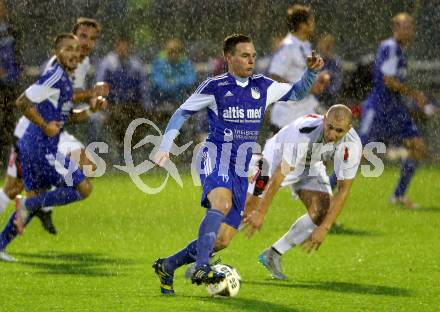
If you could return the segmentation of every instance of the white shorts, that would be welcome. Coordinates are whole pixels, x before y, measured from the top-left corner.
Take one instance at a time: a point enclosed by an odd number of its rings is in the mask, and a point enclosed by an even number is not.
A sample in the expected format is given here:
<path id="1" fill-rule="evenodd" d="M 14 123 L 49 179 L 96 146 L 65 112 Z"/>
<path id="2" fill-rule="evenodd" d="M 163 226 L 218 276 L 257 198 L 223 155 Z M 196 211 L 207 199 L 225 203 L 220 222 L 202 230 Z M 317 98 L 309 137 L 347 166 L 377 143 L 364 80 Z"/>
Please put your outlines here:
<path id="1" fill-rule="evenodd" d="M 85 148 L 85 146 L 76 138 L 65 130 L 61 132 L 59 141 L 58 146 L 58 151 L 64 155 L 68 155 L 75 151 L 78 151 Z"/>
<path id="2" fill-rule="evenodd" d="M 303 172 L 294 171 L 288 174 L 282 182 L 281 186 L 289 186 L 292 191 L 292 195 L 296 198 L 299 190 L 308 190 L 326 193 L 332 195 L 332 191 L 329 178 L 326 172 L 326 168 L 322 162 L 317 164 L 312 168 L 308 167 L 303 170 Z M 261 168 L 257 168 L 258 159 L 262 157 L 254 157 L 251 161 L 250 168 L 255 168 L 256 170 L 260 170 L 262 175 L 266 175 L 270 177 L 276 169 L 281 160 L 280 154 L 276 153 L 272 150 L 273 144 L 273 140 L 268 140 L 263 151 L 263 162 Z M 248 193 L 254 194 L 255 184 L 255 177 L 249 182 Z M 260 198 L 263 195 L 259 195 Z"/>

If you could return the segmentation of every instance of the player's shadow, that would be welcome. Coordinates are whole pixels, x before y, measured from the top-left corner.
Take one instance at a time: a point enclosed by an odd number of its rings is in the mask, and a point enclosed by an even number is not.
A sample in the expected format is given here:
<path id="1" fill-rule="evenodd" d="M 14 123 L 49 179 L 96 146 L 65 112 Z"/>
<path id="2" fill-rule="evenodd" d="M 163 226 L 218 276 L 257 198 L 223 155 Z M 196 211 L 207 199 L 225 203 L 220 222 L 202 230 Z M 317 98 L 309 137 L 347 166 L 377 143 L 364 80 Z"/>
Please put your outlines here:
<path id="1" fill-rule="evenodd" d="M 342 282 L 334 282 L 330 281 L 324 282 L 300 282 L 278 281 L 270 280 L 272 281 L 245 281 L 244 284 L 261 285 L 268 286 L 266 285 L 288 288 L 299 288 L 346 293 L 352 293 L 366 295 L 375 295 L 399 297 L 411 297 L 412 295 L 411 291 L 403 288 L 377 285 L 365 284 Z"/>
<path id="2" fill-rule="evenodd" d="M 254 311 L 287 312 L 304 311 L 304 309 L 297 309 L 291 306 L 292 305 L 286 306 L 266 301 L 246 298 L 240 298 L 239 296 L 234 298 L 222 297 L 213 297 L 215 298 L 207 297 L 200 297 L 199 300 L 203 301 L 205 305 L 208 304 L 214 304 L 223 305 L 226 311 Z"/>
<path id="3" fill-rule="evenodd" d="M 20 258 L 24 258 L 37 259 L 37 261 L 20 260 L 19 263 L 25 265 L 33 267 L 38 270 L 37 274 L 83 275 L 84 276 L 112 276 L 121 275 L 121 266 L 126 266 L 133 265 L 135 262 L 131 260 L 119 258 L 111 258 L 106 255 L 95 253 L 70 253 L 48 252 L 46 253 L 19 253 L 13 254 Z"/>
<path id="4" fill-rule="evenodd" d="M 378 233 L 370 231 L 355 229 L 349 228 L 345 226 L 342 224 L 334 224 L 330 230 L 330 234 L 337 235 L 341 235 L 360 236 L 375 236 L 379 235 Z"/>
<path id="5" fill-rule="evenodd" d="M 433 212 L 440 213 L 440 207 L 438 206 L 421 206 L 420 208 L 414 209 L 407 209 L 401 208 L 401 210 L 412 212 Z"/>

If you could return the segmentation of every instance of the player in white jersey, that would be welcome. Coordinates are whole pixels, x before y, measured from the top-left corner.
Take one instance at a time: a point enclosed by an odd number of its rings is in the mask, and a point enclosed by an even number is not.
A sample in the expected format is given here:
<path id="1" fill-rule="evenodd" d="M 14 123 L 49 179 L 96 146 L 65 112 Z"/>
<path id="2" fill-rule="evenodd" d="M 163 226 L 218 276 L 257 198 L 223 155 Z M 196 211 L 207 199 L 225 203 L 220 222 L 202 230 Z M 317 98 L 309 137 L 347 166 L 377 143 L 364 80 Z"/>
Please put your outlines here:
<path id="1" fill-rule="evenodd" d="M 93 97 L 100 96 L 107 97 L 109 90 L 107 83 L 98 83 L 91 89 L 86 89 L 86 76 L 91 67 L 89 57 L 95 46 L 98 38 L 101 32 L 101 26 L 96 20 L 81 17 L 77 19 L 72 32 L 78 37 L 80 43 L 81 53 L 81 62 L 78 66 L 73 75 L 74 79 L 73 83 L 74 91 L 73 101 L 76 103 L 81 103 L 89 101 Z M 18 149 L 16 145 L 17 141 L 22 137 L 30 122 L 24 115 L 18 122 L 14 131 L 13 145 L 11 150 L 4 187 L 0 191 L 0 213 L 4 210 L 9 202 L 22 192 L 23 188 L 21 172 L 21 166 L 18 160 Z M 58 147 L 60 152 L 65 155 L 71 155 L 73 159 L 77 160 L 81 167 L 88 165 L 94 170 L 96 169 L 95 163 L 86 157 L 84 145 L 72 135 L 64 131 L 60 134 L 60 139 Z M 51 207 L 46 207 L 36 212 L 42 223 L 44 228 L 51 234 L 57 234 L 51 218 Z M 54 55 L 45 65 L 44 72 L 48 71 L 53 65 L 56 58 Z M 81 119 L 76 122 L 81 122 Z"/>
<path id="2" fill-rule="evenodd" d="M 289 186 L 294 194 L 299 197 L 307 209 L 307 213 L 297 219 L 288 232 L 275 243 L 261 254 L 259 260 L 271 273 L 274 278 L 281 279 L 286 278 L 281 269 L 281 255 L 293 247 L 307 241 L 304 248 L 308 251 L 319 248 L 343 207 L 349 193 L 359 165 L 362 153 L 362 145 L 360 139 L 355 130 L 351 127 L 352 115 L 350 109 L 344 105 L 339 104 L 330 107 L 325 116 L 317 115 L 308 115 L 300 118 L 282 129 L 266 143 L 263 153 L 263 158 L 259 165 L 259 170 L 255 176 L 253 183 L 249 186 L 246 206 L 247 216 L 244 221 L 244 225 L 250 236 L 262 226 L 265 215 L 274 196 L 281 186 Z M 338 181 L 336 193 L 333 197 L 324 162 L 333 162 Z"/>
<path id="3" fill-rule="evenodd" d="M 307 67 L 307 56 L 311 54 L 312 48 L 309 40 L 313 36 L 315 29 L 315 20 L 310 8 L 302 5 L 293 5 L 288 9 L 287 20 L 289 31 L 287 35 L 282 41 L 281 46 L 272 58 L 268 72 L 269 76 L 276 81 L 283 82 L 293 83 L 301 79 L 302 74 Z M 313 94 L 318 94 L 323 91 L 330 81 L 330 77 L 325 73 L 321 73 L 312 89 L 310 94 L 299 102 L 285 101 L 280 101 L 274 104 L 270 114 L 270 121 L 275 132 L 296 119 L 306 114 L 314 113 L 319 103 Z M 326 83 L 321 87 L 319 84 Z"/>

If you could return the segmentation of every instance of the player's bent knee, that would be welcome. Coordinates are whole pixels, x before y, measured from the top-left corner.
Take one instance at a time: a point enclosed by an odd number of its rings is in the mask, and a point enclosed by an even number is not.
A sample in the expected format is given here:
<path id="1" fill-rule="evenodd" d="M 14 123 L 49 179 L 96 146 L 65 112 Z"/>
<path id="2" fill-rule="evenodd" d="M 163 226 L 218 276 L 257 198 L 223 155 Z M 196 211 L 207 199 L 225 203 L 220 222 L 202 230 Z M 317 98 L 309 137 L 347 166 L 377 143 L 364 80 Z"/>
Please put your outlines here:
<path id="1" fill-rule="evenodd" d="M 226 215 L 229 211 L 231 209 L 232 205 L 231 201 L 223 198 L 217 198 L 209 202 L 211 202 L 211 207 L 222 212 L 222 213 Z"/>
<path id="2" fill-rule="evenodd" d="M 92 186 L 91 182 L 87 179 L 86 179 L 82 181 L 77 187 L 78 192 L 81 194 L 82 198 L 86 198 L 91 194 L 92 190 Z"/>

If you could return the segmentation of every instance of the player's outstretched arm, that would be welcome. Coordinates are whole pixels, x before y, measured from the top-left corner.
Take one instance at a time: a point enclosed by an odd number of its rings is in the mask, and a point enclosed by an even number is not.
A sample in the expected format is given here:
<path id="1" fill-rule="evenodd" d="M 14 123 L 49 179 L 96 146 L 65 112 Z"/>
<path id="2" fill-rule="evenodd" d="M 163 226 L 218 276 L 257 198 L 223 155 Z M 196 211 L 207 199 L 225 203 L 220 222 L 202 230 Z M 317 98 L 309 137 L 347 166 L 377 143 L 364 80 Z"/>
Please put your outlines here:
<path id="1" fill-rule="evenodd" d="M 314 250 L 318 250 L 335 221 L 338 216 L 342 210 L 346 200 L 352 187 L 353 179 L 348 179 L 346 180 L 338 180 L 337 189 L 335 196 L 331 199 L 329 211 L 323 221 L 312 233 L 307 241 L 303 243 L 303 248 L 306 252 L 310 252 Z"/>
<path id="2" fill-rule="evenodd" d="M 424 94 L 424 93 L 420 91 L 413 88 L 407 84 L 400 81 L 396 78 L 392 76 L 386 76 L 385 74 L 384 79 L 384 83 L 387 88 L 395 92 L 397 92 L 405 96 L 408 96 L 414 99 L 418 105 L 422 108 L 428 104 L 428 100 Z"/>
<path id="3" fill-rule="evenodd" d="M 93 88 L 89 89 L 81 90 L 83 89 L 77 89 L 74 91 L 73 100 L 74 103 L 88 102 L 90 100 L 94 97 L 98 97 L 99 96 L 103 97 L 107 97 L 109 93 L 109 87 L 108 83 L 104 82 L 97 82 L 94 86 Z"/>
<path id="4" fill-rule="evenodd" d="M 164 166 L 166 162 L 169 158 L 169 153 L 171 150 L 172 145 L 175 139 L 178 135 L 181 128 L 188 118 L 196 112 L 194 111 L 189 111 L 179 108 L 173 115 L 170 120 L 165 131 L 159 150 L 154 157 L 154 161 L 157 166 L 162 167 Z"/>
<path id="5" fill-rule="evenodd" d="M 100 96 L 95 96 L 90 99 L 89 103 L 89 107 L 84 108 L 79 110 L 75 109 L 72 112 L 69 117 L 69 122 L 72 123 L 79 123 L 87 121 L 93 113 L 106 109 L 108 107 L 108 103 L 106 99 L 104 97 Z"/>
<path id="6" fill-rule="evenodd" d="M 266 214 L 275 195 L 278 191 L 286 175 L 291 169 L 285 160 L 282 160 L 273 174 L 269 180 L 267 187 L 260 202 L 259 207 L 247 216 L 243 221 L 246 226 L 245 230 L 248 237 L 251 237 L 256 231 L 261 229 Z"/>

